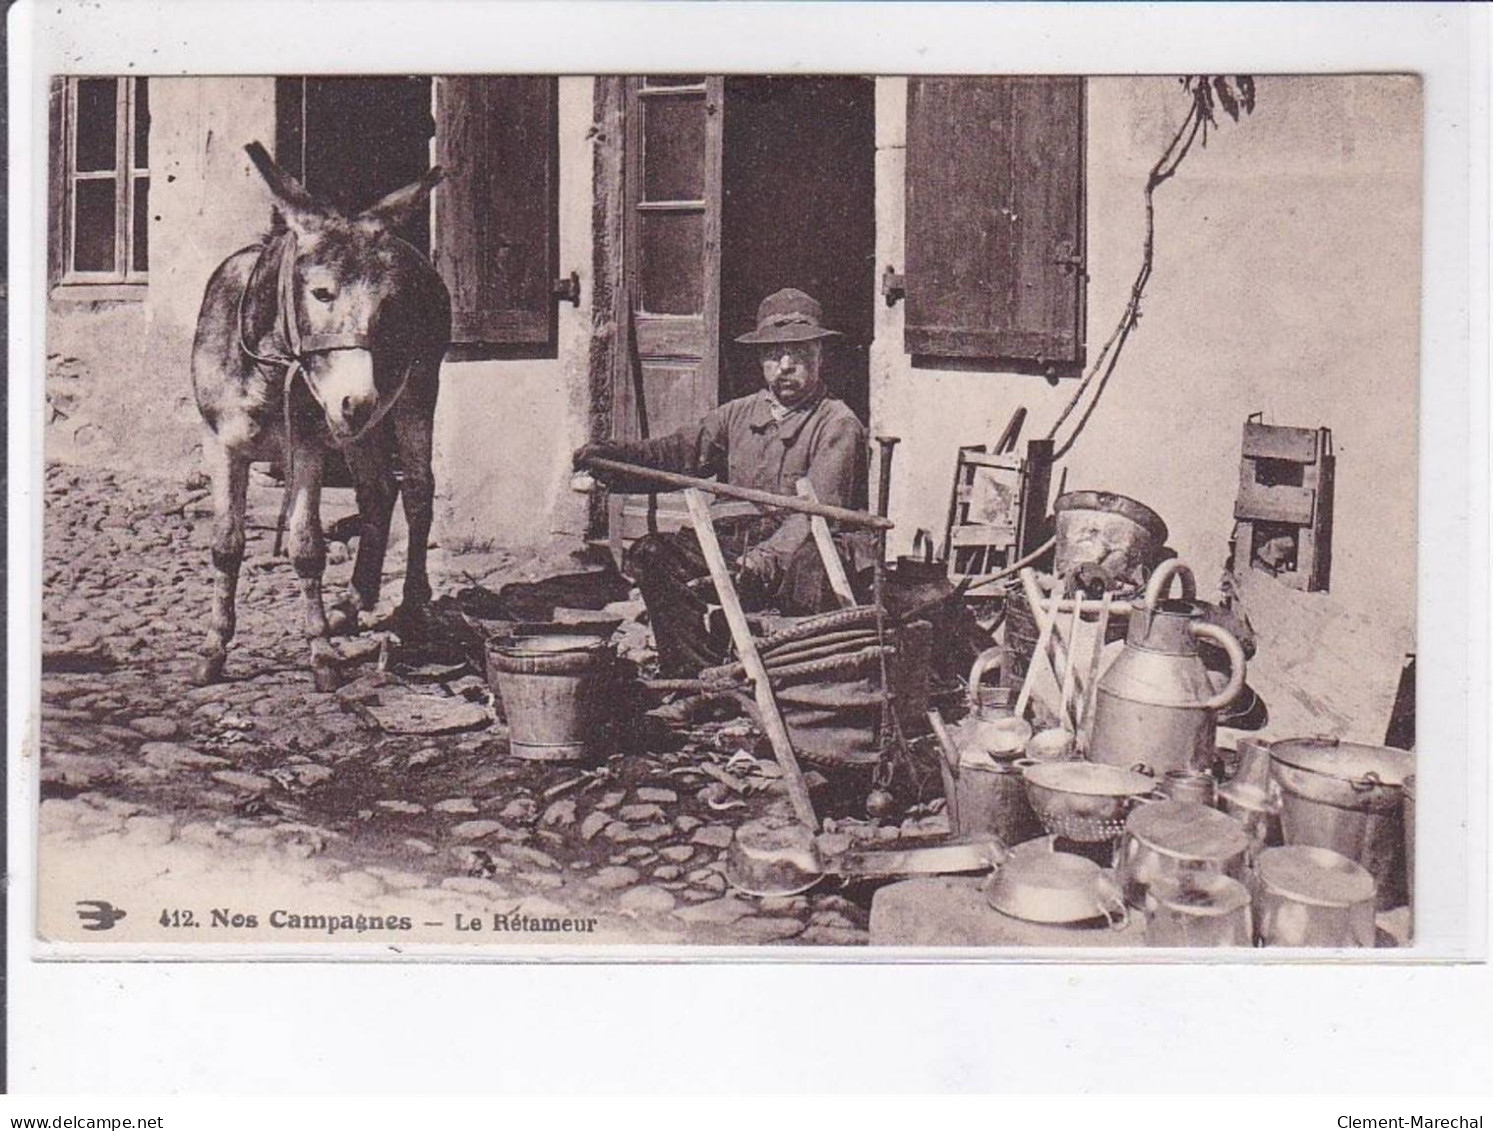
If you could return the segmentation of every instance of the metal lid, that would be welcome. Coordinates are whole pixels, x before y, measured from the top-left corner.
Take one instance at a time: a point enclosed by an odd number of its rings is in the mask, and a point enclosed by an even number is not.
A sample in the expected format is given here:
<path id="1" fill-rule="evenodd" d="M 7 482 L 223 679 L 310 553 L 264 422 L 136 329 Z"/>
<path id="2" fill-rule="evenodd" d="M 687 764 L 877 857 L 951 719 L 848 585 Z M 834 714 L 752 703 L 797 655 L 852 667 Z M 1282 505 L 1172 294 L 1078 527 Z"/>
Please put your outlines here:
<path id="1" fill-rule="evenodd" d="M 1147 885 L 1147 895 L 1159 905 L 1173 911 L 1200 917 L 1224 916 L 1232 913 L 1251 903 L 1251 895 L 1243 883 L 1223 874 L 1199 871 L 1158 877 Z"/>
<path id="2" fill-rule="evenodd" d="M 1167 800 L 1142 805 L 1127 817 L 1126 831 L 1157 851 L 1170 856 L 1209 861 L 1223 861 L 1244 853 L 1250 845 L 1249 836 L 1240 822 L 1215 809 L 1196 802 Z"/>
<path id="3" fill-rule="evenodd" d="M 1300 770 L 1322 774 L 1343 781 L 1356 782 L 1368 779 L 1385 786 L 1398 787 L 1415 771 L 1414 753 L 1388 747 L 1342 741 L 1332 738 L 1317 737 L 1285 740 L 1271 744 L 1270 751 L 1273 760 Z"/>
<path id="4" fill-rule="evenodd" d="M 1266 849 L 1259 855 L 1256 866 L 1260 883 L 1300 902 L 1322 906 L 1343 908 L 1374 900 L 1376 888 L 1372 875 L 1359 864 L 1329 849 L 1302 845 L 1293 845 Z"/>
<path id="5" fill-rule="evenodd" d="M 1100 763 L 1072 761 L 1068 762 L 1046 762 L 1027 766 L 1024 771 L 1025 778 L 1037 786 L 1052 790 L 1089 796 L 1112 797 L 1138 796 L 1149 792 L 1155 785 L 1153 778 L 1136 771 Z"/>

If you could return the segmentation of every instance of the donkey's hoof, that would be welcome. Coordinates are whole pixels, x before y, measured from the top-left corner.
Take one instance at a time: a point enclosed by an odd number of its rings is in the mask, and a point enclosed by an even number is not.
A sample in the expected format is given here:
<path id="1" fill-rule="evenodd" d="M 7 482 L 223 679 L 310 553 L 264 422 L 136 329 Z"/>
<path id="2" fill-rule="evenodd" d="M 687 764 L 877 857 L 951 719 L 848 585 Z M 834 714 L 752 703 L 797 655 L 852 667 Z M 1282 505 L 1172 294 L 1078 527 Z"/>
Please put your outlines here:
<path id="1" fill-rule="evenodd" d="M 226 662 L 226 652 L 215 652 L 203 657 L 194 669 L 192 675 L 192 682 L 198 686 L 206 686 L 219 682 Z"/>
<path id="2" fill-rule="evenodd" d="M 323 693 L 330 693 L 336 691 L 342 684 L 341 672 L 334 662 L 313 661 L 312 668 L 313 681 L 316 691 Z"/>
<path id="3" fill-rule="evenodd" d="M 407 644 L 425 642 L 430 636 L 430 619 L 428 607 L 423 604 L 400 604 L 393 615 L 393 627 L 403 642 Z"/>
<path id="4" fill-rule="evenodd" d="M 342 684 L 340 658 L 330 644 L 323 639 L 317 639 L 312 646 L 311 664 L 314 686 L 318 692 L 327 693 L 335 691 Z"/>
<path id="5" fill-rule="evenodd" d="M 333 606 L 327 613 L 327 623 L 331 636 L 341 636 L 355 634 L 360 627 L 358 607 L 349 601 L 343 601 Z"/>

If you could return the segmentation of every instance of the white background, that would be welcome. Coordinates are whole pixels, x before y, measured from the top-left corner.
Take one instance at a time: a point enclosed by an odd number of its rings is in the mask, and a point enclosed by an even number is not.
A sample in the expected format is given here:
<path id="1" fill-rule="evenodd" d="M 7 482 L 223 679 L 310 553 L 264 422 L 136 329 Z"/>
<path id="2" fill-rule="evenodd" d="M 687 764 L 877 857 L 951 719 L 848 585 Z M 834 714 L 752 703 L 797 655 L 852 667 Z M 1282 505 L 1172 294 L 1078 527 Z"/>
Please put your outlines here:
<path id="1" fill-rule="evenodd" d="M 12 13 L 11 552 L 8 753 L 11 760 L 10 1084 L 14 1091 L 242 1092 L 737 1089 L 1285 1090 L 1432 1091 L 1487 1089 L 1493 1060 L 1493 980 L 1486 965 L 1375 967 L 782 962 L 624 965 L 38 964 L 30 960 L 33 774 L 23 754 L 31 738 L 37 654 L 42 295 L 45 181 L 45 75 L 52 70 L 99 73 L 268 73 L 524 71 L 1183 72 L 1417 71 L 1426 77 L 1426 240 L 1422 383 L 1420 748 L 1469 758 L 1470 826 L 1421 818 L 1423 857 L 1470 861 L 1451 892 L 1435 868 L 1418 883 L 1438 951 L 1487 952 L 1488 414 L 1488 9 L 1479 6 L 1321 5 L 714 5 L 406 3 L 59 3 Z M 1430 775 L 1421 774 L 1423 812 L 1437 811 Z"/>

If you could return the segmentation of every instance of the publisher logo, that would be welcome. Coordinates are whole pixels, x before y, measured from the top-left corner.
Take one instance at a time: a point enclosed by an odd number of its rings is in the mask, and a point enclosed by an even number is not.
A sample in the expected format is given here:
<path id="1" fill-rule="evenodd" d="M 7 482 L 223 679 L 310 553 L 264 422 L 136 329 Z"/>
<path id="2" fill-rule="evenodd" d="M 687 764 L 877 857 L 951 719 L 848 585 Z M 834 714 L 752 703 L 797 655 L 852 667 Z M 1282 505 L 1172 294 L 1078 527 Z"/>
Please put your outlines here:
<path id="1" fill-rule="evenodd" d="M 112 929 L 118 921 L 128 915 L 125 910 L 116 908 L 105 900 L 83 900 L 76 903 L 78 917 L 83 923 L 83 929 L 91 931 L 106 931 Z"/>

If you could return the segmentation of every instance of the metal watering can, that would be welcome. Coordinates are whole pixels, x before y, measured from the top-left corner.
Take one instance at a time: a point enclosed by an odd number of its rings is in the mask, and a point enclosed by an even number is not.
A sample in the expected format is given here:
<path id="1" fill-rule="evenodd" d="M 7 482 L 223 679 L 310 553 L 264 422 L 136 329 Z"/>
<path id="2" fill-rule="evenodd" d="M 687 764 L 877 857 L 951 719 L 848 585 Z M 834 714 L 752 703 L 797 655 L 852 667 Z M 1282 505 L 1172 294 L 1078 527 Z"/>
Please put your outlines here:
<path id="1" fill-rule="evenodd" d="M 1215 757 L 1216 712 L 1230 704 L 1245 686 L 1246 662 L 1240 642 L 1227 630 L 1203 620 L 1204 608 L 1197 602 L 1193 571 L 1174 559 L 1160 564 L 1150 580 L 1142 606 L 1132 611 L 1125 648 L 1099 682 L 1089 757 L 1095 762 L 1140 769 L 1159 777 L 1172 770 L 1209 770 Z M 1198 651 L 1198 640 L 1206 640 L 1224 650 L 1231 668 L 1227 684 L 1216 693 Z M 1181 578 L 1183 599 L 1165 597 L 1175 576 Z"/>

